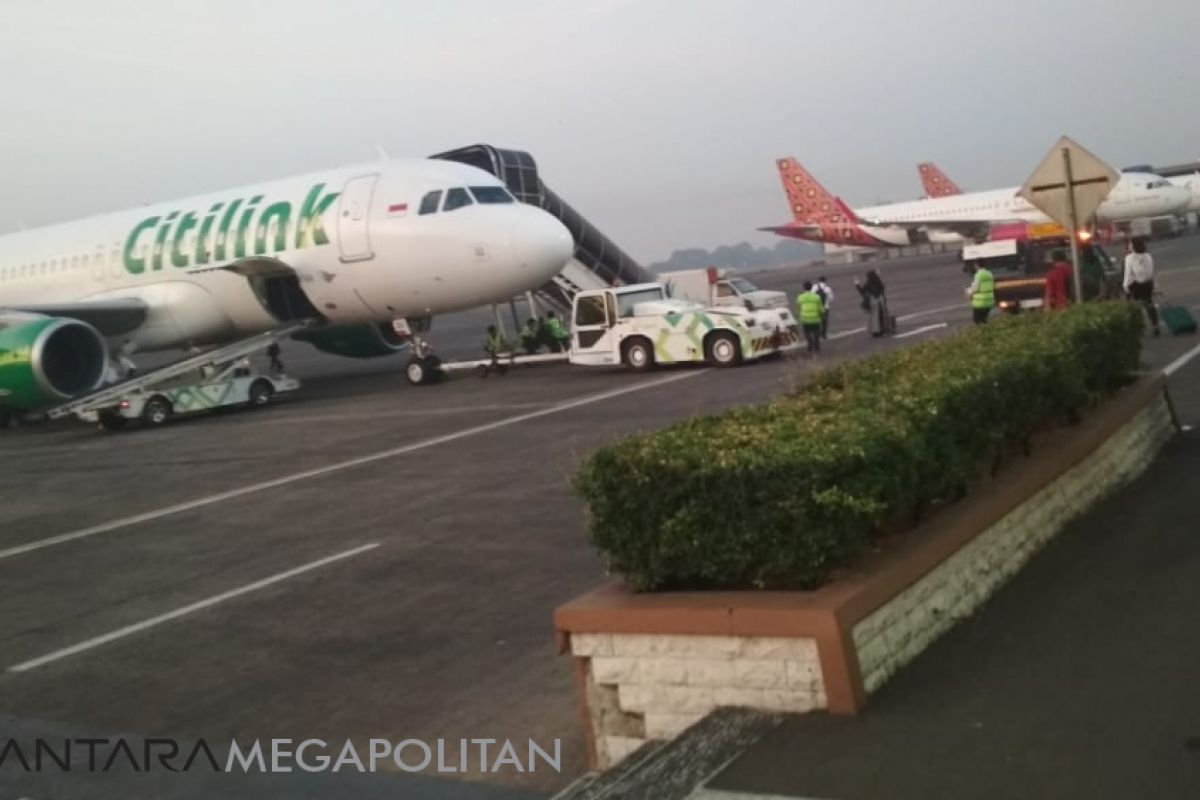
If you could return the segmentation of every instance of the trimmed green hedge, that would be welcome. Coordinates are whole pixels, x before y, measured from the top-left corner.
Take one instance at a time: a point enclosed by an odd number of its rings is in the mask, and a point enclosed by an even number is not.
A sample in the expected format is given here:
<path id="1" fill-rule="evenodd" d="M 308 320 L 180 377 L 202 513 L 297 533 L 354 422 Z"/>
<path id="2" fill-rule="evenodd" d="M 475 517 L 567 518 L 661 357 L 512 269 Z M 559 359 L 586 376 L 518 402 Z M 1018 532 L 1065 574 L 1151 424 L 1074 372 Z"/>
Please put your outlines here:
<path id="1" fill-rule="evenodd" d="M 1037 428 L 1072 417 L 1084 407 L 1123 384 L 1139 364 L 1142 324 L 1140 308 L 1126 302 L 1108 302 L 1000 319 L 946 339 L 928 342 L 824 371 L 801 390 L 770 403 L 683 422 L 661 431 L 626 438 L 592 453 L 575 478 L 574 485 L 588 503 L 592 539 L 612 568 L 638 589 L 813 588 L 861 553 L 874 535 L 930 503 L 956 496 L 1007 447 L 1023 444 Z"/>

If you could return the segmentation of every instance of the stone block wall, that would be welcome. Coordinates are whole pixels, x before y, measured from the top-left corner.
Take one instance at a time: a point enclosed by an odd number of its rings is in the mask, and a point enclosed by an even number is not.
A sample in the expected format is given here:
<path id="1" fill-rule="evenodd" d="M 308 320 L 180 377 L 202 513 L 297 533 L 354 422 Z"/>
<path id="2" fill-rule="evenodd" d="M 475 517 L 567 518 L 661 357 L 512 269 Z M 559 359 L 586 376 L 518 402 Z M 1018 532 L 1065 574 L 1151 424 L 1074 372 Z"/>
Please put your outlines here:
<path id="1" fill-rule="evenodd" d="M 983 532 L 925 576 L 853 626 L 853 639 L 865 691 L 873 692 L 959 620 L 971 614 L 1071 520 L 1107 494 L 1143 472 L 1175 429 L 1165 397 L 1143 409 L 1114 435 L 1089 456 Z"/>
<path id="2" fill-rule="evenodd" d="M 683 635 L 580 633 L 571 635 L 571 654 L 586 659 L 587 704 L 600 768 L 611 766 L 649 739 L 670 739 L 720 706 L 734 706 L 779 711 L 802 712 L 825 707 L 826 701 L 816 644 L 813 639 Z"/>

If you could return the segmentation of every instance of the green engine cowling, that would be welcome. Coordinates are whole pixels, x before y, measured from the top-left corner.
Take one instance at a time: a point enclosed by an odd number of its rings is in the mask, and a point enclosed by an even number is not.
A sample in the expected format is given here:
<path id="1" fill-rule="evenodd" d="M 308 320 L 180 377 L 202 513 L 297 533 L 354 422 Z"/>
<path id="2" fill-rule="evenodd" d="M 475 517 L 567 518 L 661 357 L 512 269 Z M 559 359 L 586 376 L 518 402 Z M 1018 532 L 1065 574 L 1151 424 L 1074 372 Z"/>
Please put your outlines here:
<path id="1" fill-rule="evenodd" d="M 301 331 L 292 335 L 294 339 L 307 342 L 323 352 L 354 358 L 371 358 L 389 355 L 402 351 L 408 346 L 407 340 L 397 333 L 390 323 L 334 326 Z"/>
<path id="2" fill-rule="evenodd" d="M 49 408 L 98 388 L 102 383 L 108 361 L 107 347 L 99 333 L 88 324 L 74 319 L 28 314 L 0 314 L 0 406 L 23 411 L 36 411 Z"/>

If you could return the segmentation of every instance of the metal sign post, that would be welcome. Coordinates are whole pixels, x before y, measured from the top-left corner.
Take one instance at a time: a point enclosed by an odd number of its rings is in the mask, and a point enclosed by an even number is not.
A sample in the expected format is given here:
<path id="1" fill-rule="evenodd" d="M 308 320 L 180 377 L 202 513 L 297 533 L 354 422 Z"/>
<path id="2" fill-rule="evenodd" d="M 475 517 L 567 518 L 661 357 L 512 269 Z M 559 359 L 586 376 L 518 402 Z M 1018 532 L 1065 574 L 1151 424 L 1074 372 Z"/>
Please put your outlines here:
<path id="1" fill-rule="evenodd" d="M 1078 219 L 1074 188 L 1074 183 L 1070 148 L 1065 146 L 1061 148 L 1062 155 L 1066 193 L 1068 200 L 1069 227 L 1074 291 L 1076 303 L 1082 303 L 1083 299 L 1078 241 Z"/>
<path id="2" fill-rule="evenodd" d="M 1063 135 L 1025 182 L 1018 193 L 1051 219 L 1068 229 L 1072 256 L 1075 301 L 1082 302 L 1082 287 L 1078 240 L 1079 226 L 1088 222 L 1119 179 L 1119 174 L 1101 160 L 1069 138 Z"/>

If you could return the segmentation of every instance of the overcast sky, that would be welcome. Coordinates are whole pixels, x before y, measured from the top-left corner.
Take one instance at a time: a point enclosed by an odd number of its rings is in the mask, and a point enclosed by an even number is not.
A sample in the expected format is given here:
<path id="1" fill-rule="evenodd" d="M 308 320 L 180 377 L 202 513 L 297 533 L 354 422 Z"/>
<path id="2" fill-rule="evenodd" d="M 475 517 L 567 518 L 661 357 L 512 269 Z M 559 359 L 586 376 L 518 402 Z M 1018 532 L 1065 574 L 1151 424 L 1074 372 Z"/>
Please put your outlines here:
<path id="1" fill-rule="evenodd" d="M 932 158 L 965 189 L 1018 185 L 1059 135 L 1067 132 L 1116 166 L 1200 159 L 1197 51 L 1200 3 L 1177 0 L 1053 0 L 987 3 L 963 0 L 862 0 L 851 4 L 794 0 L 422 0 L 0 0 L 0 233 L 372 158 L 380 145 L 392 156 L 420 156 L 480 141 L 532 151 L 548 184 L 642 262 L 658 260 L 677 247 L 774 241 L 753 229 L 789 219 L 772 163 L 777 155 L 795 155 L 827 186 L 853 204 L 916 198 L 920 191 L 914 163 Z"/>

